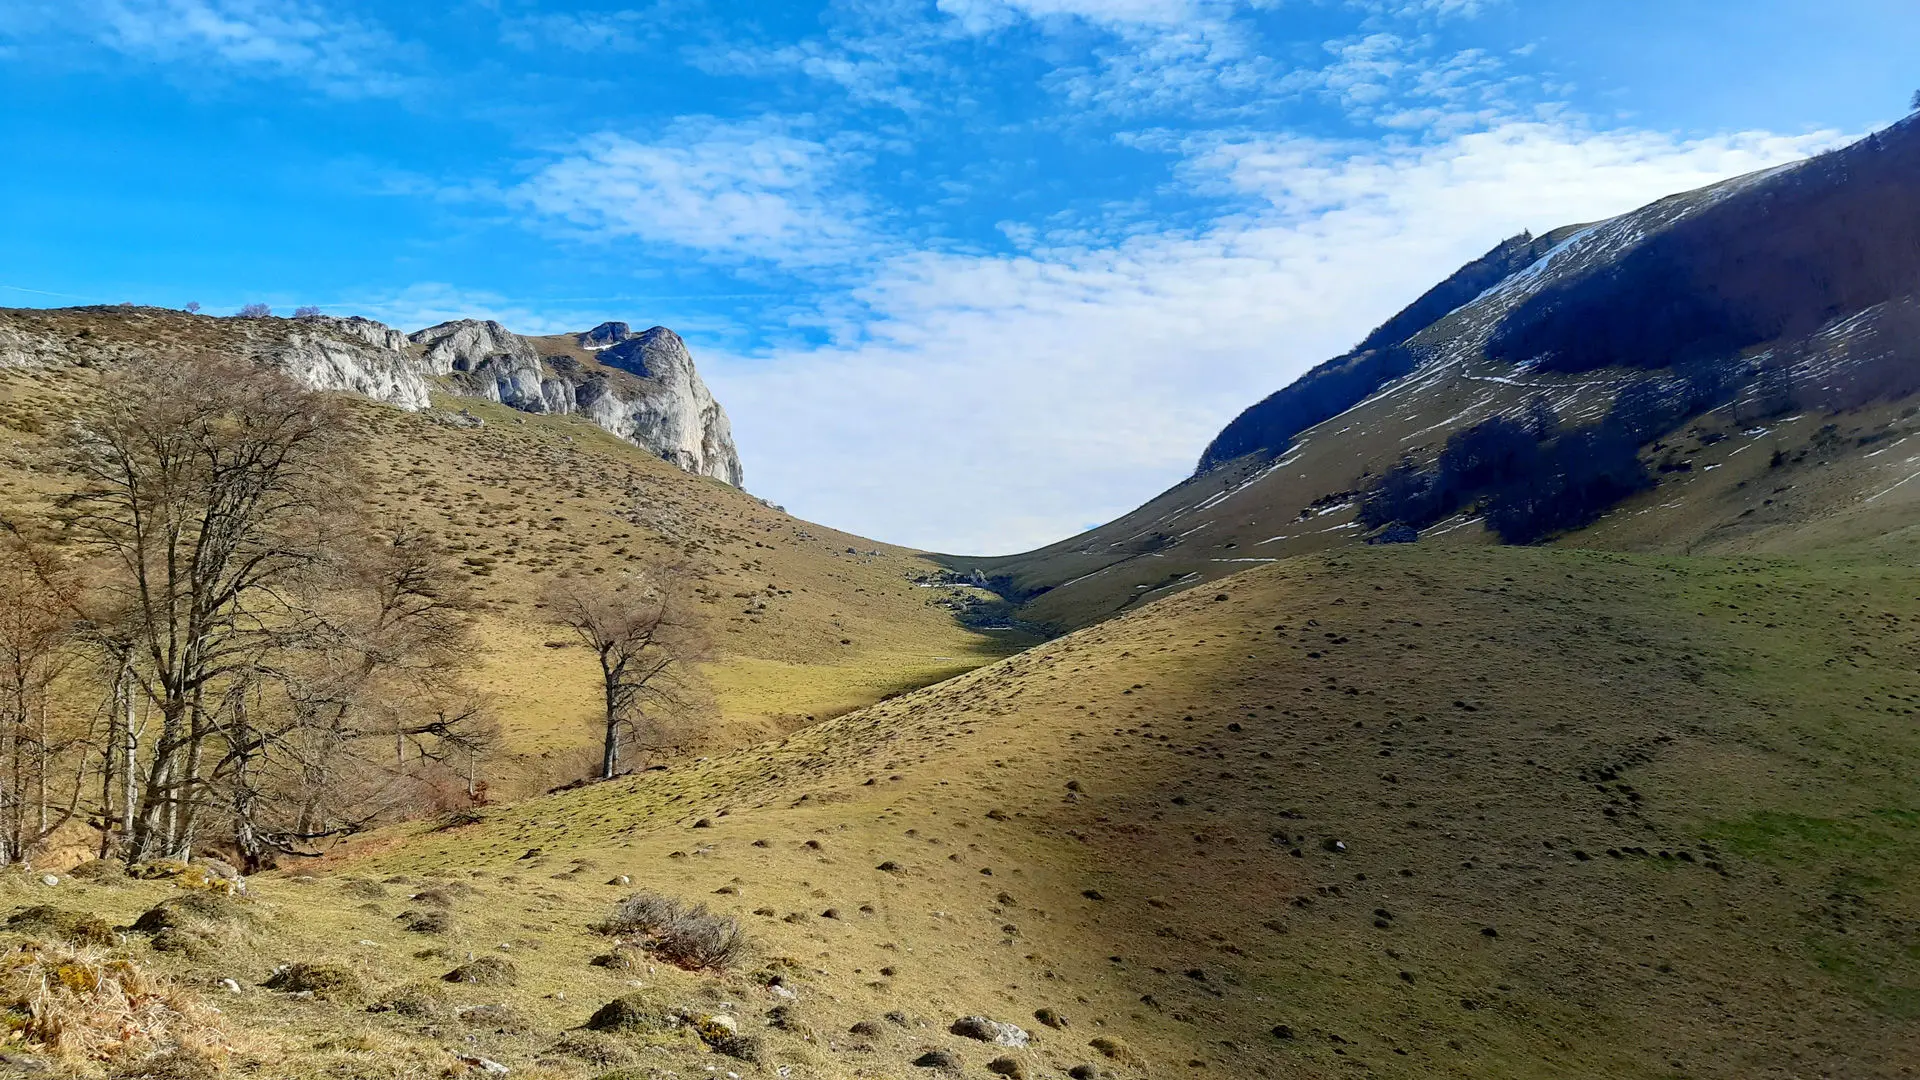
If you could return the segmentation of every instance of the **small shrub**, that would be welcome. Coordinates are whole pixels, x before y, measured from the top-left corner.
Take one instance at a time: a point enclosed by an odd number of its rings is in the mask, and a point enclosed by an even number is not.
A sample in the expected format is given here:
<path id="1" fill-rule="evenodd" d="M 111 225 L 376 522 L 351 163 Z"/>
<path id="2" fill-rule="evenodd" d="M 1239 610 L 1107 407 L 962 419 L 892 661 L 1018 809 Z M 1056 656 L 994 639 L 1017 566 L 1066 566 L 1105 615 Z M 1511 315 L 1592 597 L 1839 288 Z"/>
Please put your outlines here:
<path id="1" fill-rule="evenodd" d="M 682 916 L 682 908 L 677 900 L 659 894 L 640 892 L 626 898 L 617 905 L 610 917 L 590 928 L 603 934 L 658 934 Z"/>
<path id="2" fill-rule="evenodd" d="M 735 918 L 711 915 L 702 904 L 684 914 L 656 937 L 655 951 L 669 962 L 694 970 L 725 970 L 742 958 L 746 948 L 745 934 Z"/>
<path id="3" fill-rule="evenodd" d="M 735 918 L 711 914 L 703 903 L 686 909 L 676 899 L 643 891 L 621 901 L 609 917 L 591 928 L 604 934 L 645 935 L 649 949 L 666 961 L 691 970 L 724 970 L 742 959 L 746 950 L 746 935 Z"/>

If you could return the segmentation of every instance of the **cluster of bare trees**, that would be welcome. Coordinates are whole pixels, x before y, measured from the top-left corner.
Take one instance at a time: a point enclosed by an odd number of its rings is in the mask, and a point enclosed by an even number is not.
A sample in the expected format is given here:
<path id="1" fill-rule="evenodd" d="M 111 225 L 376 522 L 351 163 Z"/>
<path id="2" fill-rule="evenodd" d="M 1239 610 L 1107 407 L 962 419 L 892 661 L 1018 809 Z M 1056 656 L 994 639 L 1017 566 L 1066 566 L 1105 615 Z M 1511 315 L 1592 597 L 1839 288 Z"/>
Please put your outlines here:
<path id="1" fill-rule="evenodd" d="M 461 683 L 471 608 L 452 566 L 430 538 L 406 524 L 374 520 L 357 509 L 347 425 L 337 403 L 251 364 L 205 359 L 141 362 L 112 377 L 97 406 L 77 418 L 52 452 L 62 487 L 46 506 L 5 521 L 0 571 L 0 862 L 22 861 L 70 822 L 96 829 L 100 853 L 137 861 L 177 858 L 217 845 L 252 866 L 396 815 L 431 810 L 468 795 L 491 730 L 481 701 Z"/>

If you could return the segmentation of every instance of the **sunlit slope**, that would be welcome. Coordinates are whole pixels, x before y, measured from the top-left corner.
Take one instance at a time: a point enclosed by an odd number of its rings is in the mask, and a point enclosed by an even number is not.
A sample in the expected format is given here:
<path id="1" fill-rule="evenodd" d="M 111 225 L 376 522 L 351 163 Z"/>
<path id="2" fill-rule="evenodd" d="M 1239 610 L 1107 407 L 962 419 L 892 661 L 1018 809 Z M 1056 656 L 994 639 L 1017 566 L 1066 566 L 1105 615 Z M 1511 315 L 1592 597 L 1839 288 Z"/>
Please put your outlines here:
<path id="1" fill-rule="evenodd" d="M 1004 654 L 1011 644 L 965 630 L 936 602 L 948 593 L 914 583 L 934 568 L 914 552 L 800 521 L 718 481 L 690 475 L 578 418 L 534 416 L 468 399 L 417 415 L 367 403 L 354 410 L 367 505 L 379 514 L 414 521 L 438 536 L 467 575 L 479 602 L 475 685 L 490 695 L 505 727 L 507 753 L 492 768 L 496 794 L 581 774 L 556 758 L 592 743 L 598 672 L 592 659 L 536 605 L 553 582 L 610 586 L 627 570 L 674 570 L 686 585 L 685 613 L 705 629 L 711 659 L 699 667 L 708 702 L 671 736 L 685 750 L 743 744 L 919 686 Z M 51 479 L 37 469 L 34 452 L 100 384 L 88 368 L 0 372 L 0 499 L 25 500 L 50 489 Z"/>
<path id="2" fill-rule="evenodd" d="M 1260 568 L 756 750 L 488 813 L 484 823 L 434 832 L 417 826 L 352 844 L 352 871 L 494 874 L 565 857 L 743 916 L 765 954 L 795 957 L 808 969 L 796 1010 L 824 1034 L 898 1009 L 921 1025 L 821 1039 L 833 1075 L 904 1076 L 927 1046 L 953 1049 L 974 1074 L 997 1052 L 944 1032 L 954 1017 L 980 1012 L 1037 1033 L 1025 1067 L 1047 1077 L 1089 1060 L 1119 1076 L 1166 1077 L 1203 1064 L 1221 1075 L 1335 1075 L 1569 1077 L 1889 1075 L 1909 1063 L 1920 1028 L 1920 897 L 1914 620 L 1920 615 L 1913 570 L 1861 562 L 1676 559 L 1547 549 L 1367 549 Z M 1119 1037 L 1140 1060 L 1110 1061 L 1089 1040 Z M 1032 1019 L 1050 1007 L 1072 1023 L 1056 1031 Z"/>

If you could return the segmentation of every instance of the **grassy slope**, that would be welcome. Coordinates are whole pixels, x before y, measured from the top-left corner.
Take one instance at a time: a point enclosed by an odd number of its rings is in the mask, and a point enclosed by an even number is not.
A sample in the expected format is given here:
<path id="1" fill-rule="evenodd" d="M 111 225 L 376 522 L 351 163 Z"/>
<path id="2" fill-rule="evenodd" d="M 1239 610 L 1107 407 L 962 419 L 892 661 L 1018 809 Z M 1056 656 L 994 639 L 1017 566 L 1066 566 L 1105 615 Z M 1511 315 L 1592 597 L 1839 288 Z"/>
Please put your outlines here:
<path id="1" fill-rule="evenodd" d="M 356 959 L 377 982 L 419 977 L 388 902 L 363 911 L 337 893 L 343 874 L 457 874 L 481 887 L 455 949 L 489 948 L 515 934 L 529 985 L 505 996 L 549 1028 L 535 1034 L 474 1036 L 250 995 L 248 1008 L 294 1018 L 293 1042 L 336 1025 L 371 1026 L 406 1045 L 472 1046 L 524 1067 L 559 1026 L 577 1023 L 618 987 L 584 961 L 597 947 L 582 930 L 620 890 L 599 884 L 610 872 L 744 916 L 764 954 L 794 957 L 805 969 L 793 1011 L 820 1035 L 811 1042 L 763 1026 L 772 998 L 743 984 L 661 970 L 640 980 L 667 994 L 724 997 L 800 1076 L 913 1076 L 909 1059 L 932 1045 L 956 1049 L 974 1075 L 996 1052 L 944 1033 L 953 1016 L 982 1012 L 1036 1031 L 1028 1072 L 1049 1077 L 1097 1056 L 1088 1040 L 1119 1035 L 1143 1058 L 1116 1075 L 1160 1078 L 1203 1062 L 1220 1075 L 1340 1075 L 1518 1077 L 1891 1075 L 1908 1057 L 1920 1020 L 1920 807 L 1914 806 L 1917 576 L 1909 566 L 1840 559 L 1683 558 L 1553 550 L 1413 547 L 1316 556 L 1253 570 L 919 692 L 796 733 L 783 741 L 658 774 L 490 811 L 486 822 L 443 832 L 414 827 L 359 841 L 320 885 L 264 879 L 268 902 L 298 903 L 321 930 L 279 949 Z M 891 1009 L 910 1018 L 871 1037 L 840 1034 Z M 1040 1007 L 1058 1008 L 1073 1026 L 1053 1032 L 1028 1019 Z M 591 1075 L 578 1062 L 535 1075 Z M 550 881 L 578 857 L 595 868 Z"/>
<path id="2" fill-rule="evenodd" d="M 1437 384 L 1413 399 L 1379 399 L 1308 432 L 1279 469 L 1246 462 L 1182 484 L 1109 525 L 1033 553 L 989 559 L 940 557 L 950 565 L 1004 575 L 1019 589 L 1044 589 L 1019 610 L 1028 620 L 1072 629 L 1258 565 L 1303 554 L 1344 549 L 1359 541 L 1356 494 L 1412 444 L 1437 446 L 1451 429 L 1499 407 L 1519 408 L 1532 388 L 1460 379 Z M 1596 524 L 1558 541 L 1569 546 L 1683 553 L 1812 552 L 1867 541 L 1903 526 L 1920 500 L 1920 484 L 1905 483 L 1920 467 L 1913 439 L 1920 425 L 1909 400 L 1831 415 L 1814 413 L 1757 424 L 1738 421 L 1725 409 L 1706 415 L 1643 452 L 1649 465 L 1688 463 L 1691 472 L 1660 472 L 1658 487 L 1617 507 Z M 1477 545 L 1494 541 L 1478 522 L 1456 518 L 1427 531 L 1422 544 Z M 1777 448 L 1789 459 L 1780 467 L 1769 465 Z"/>
<path id="3" fill-rule="evenodd" d="M 444 539 L 468 572 L 481 602 L 476 683 L 494 697 L 511 755 L 495 763 L 494 790 L 506 796 L 573 775 L 571 757 L 594 740 L 597 668 L 534 605 L 549 582 L 559 578 L 610 579 L 629 566 L 685 565 L 701 594 L 690 607 L 711 638 L 714 660 L 701 669 L 713 706 L 687 744 L 697 749 L 742 745 L 989 662 L 1018 644 L 966 631 L 913 579 L 934 569 L 917 553 L 799 521 L 723 484 L 684 473 L 579 418 L 527 416 L 486 402 L 452 398 L 441 404 L 479 416 L 485 426 L 469 429 L 369 404 L 356 408 L 372 509 L 419 522 Z M 47 478 L 32 471 L 31 450 L 98 385 L 86 369 L 62 368 L 0 375 L 0 499 L 23 500 L 47 489 Z"/>

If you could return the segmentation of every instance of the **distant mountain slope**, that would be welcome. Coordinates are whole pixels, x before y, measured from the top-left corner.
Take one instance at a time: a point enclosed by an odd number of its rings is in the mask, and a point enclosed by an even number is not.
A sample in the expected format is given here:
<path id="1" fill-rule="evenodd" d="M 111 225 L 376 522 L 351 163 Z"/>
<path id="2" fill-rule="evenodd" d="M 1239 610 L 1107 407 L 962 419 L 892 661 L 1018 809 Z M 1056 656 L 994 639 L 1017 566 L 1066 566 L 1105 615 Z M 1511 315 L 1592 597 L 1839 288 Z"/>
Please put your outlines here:
<path id="1" fill-rule="evenodd" d="M 1166 593 L 1293 554 L 1351 544 L 1402 513 L 1421 542 L 1484 542 L 1489 510 L 1507 535 L 1567 534 L 1565 540 L 1727 550 L 1796 545 L 1795 532 L 1854 506 L 1908 506 L 1909 458 L 1886 453 L 1916 429 L 1903 403 L 1920 385 L 1920 121 L 1912 119 L 1836 152 L 1663 199 L 1618 218 L 1510 240 L 1449 278 L 1346 355 L 1322 365 L 1235 419 L 1204 452 L 1196 475 L 1111 524 L 1021 556 L 944 559 L 956 573 L 988 581 L 1031 623 L 1060 628 L 1086 625 Z M 1542 453 L 1472 467 L 1441 455 L 1451 438 L 1495 418 L 1509 418 Z M 1625 444 L 1617 481 L 1581 488 L 1564 473 Z M 1363 496 L 1404 458 L 1411 500 L 1362 508 Z M 1782 484 L 1818 497 L 1777 498 Z M 1535 520 L 1516 527 L 1505 519 L 1524 511 Z M 1614 527 L 1621 517 L 1647 518 L 1631 528 Z"/>

